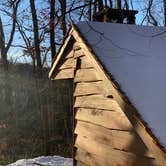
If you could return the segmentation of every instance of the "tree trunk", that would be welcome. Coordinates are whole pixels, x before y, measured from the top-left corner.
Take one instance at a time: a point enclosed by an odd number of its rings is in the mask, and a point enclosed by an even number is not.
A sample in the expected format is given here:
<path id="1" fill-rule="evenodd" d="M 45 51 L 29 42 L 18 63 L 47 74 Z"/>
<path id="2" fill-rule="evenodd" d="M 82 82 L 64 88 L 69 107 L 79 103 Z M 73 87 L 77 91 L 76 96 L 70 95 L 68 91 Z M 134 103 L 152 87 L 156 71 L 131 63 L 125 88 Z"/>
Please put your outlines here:
<path id="1" fill-rule="evenodd" d="M 50 0 L 50 40 L 51 50 L 51 54 L 52 60 L 53 60 L 56 53 L 55 38 L 55 33 L 54 29 L 55 23 L 55 0 Z"/>
<path id="2" fill-rule="evenodd" d="M 2 61 L 2 62 L 4 65 L 6 67 L 8 63 L 7 58 L 7 54 L 5 46 L 5 38 L 4 31 L 1 18 L 0 16 L 0 50 Z"/>
<path id="3" fill-rule="evenodd" d="M 116 7 L 117 9 L 121 9 L 121 0 L 116 0 Z"/>
<path id="4" fill-rule="evenodd" d="M 63 35 L 64 37 L 67 31 L 66 20 L 66 0 L 59 0 L 61 7 L 61 14 L 62 16 L 61 17 L 62 21 L 61 19 L 63 33 Z"/>
<path id="5" fill-rule="evenodd" d="M 89 9 L 88 12 L 89 17 L 89 21 L 91 21 L 92 15 L 92 1 L 90 0 L 88 0 Z"/>
<path id="6" fill-rule="evenodd" d="M 40 44 L 39 35 L 38 22 L 37 17 L 35 4 L 34 0 L 30 0 L 30 4 L 32 16 L 33 27 L 34 33 L 34 40 L 35 54 L 37 62 L 37 67 L 39 74 L 42 70 L 42 66 L 40 52 Z"/>
<path id="7" fill-rule="evenodd" d="M 14 36 L 15 32 L 17 17 L 17 12 L 20 1 L 21 0 L 16 0 L 18 1 L 13 2 L 11 7 L 12 9 L 11 20 L 12 18 L 12 26 L 11 33 L 9 35 L 9 39 L 7 43 L 6 44 L 5 46 L 5 36 L 4 32 L 3 25 L 1 17 L 0 18 L 0 50 L 2 61 L 6 70 L 8 67 L 7 53 L 10 48 L 13 41 Z M 6 10 L 7 12 L 7 9 Z"/>
<path id="8" fill-rule="evenodd" d="M 99 11 L 102 11 L 104 7 L 103 2 L 103 0 L 98 0 L 98 7 Z"/>
<path id="9" fill-rule="evenodd" d="M 112 0 L 109 0 L 110 4 L 110 8 L 114 7 L 113 6 Z"/>

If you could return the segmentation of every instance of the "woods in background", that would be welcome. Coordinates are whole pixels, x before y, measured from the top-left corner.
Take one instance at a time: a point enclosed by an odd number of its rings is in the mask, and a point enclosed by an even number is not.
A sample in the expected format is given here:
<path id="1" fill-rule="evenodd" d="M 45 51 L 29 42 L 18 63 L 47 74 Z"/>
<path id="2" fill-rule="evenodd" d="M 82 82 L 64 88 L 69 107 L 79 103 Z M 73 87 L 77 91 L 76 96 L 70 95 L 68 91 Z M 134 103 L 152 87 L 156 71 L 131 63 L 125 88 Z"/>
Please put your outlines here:
<path id="1" fill-rule="evenodd" d="M 93 20 L 93 15 L 97 12 L 109 7 L 109 8 L 137 10 L 139 11 L 137 18 L 137 24 L 151 25 L 156 26 L 166 26 L 166 1 L 160 0 L 137 1 L 129 0 L 75 0 L 28 0 L 30 1 L 22 0 L 4 0 L 0 2 L 0 46 L 1 62 L 6 66 L 10 60 L 10 62 L 29 63 L 33 66 L 34 72 L 40 71 L 45 67 L 49 67 L 57 51 L 62 43 L 64 37 L 70 25 L 79 21 L 89 21 Z"/>

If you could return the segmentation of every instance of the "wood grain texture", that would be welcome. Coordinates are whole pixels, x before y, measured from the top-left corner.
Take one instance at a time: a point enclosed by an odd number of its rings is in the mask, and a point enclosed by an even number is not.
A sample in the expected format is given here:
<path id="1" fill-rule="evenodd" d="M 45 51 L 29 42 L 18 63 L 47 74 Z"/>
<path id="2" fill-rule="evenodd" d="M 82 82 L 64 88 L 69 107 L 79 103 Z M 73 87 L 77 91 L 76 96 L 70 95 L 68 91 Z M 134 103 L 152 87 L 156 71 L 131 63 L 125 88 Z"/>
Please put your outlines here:
<path id="1" fill-rule="evenodd" d="M 81 96 L 85 95 L 100 94 L 104 94 L 105 90 L 103 83 L 100 81 L 98 82 L 92 82 L 88 83 L 90 82 L 82 83 L 77 83 L 75 86 L 74 96 Z"/>
<path id="2" fill-rule="evenodd" d="M 76 154 L 75 158 L 78 162 L 79 161 L 83 162 L 90 166 L 110 166 L 110 161 L 105 160 L 103 159 L 99 156 L 97 156 L 93 154 L 91 154 L 85 151 L 80 148 L 78 148 L 76 152 Z"/>
<path id="3" fill-rule="evenodd" d="M 78 40 L 76 40 L 73 45 L 73 49 L 74 51 L 82 49 L 81 48 L 79 44 L 80 43 L 76 41 Z"/>
<path id="4" fill-rule="evenodd" d="M 120 111 L 121 109 L 118 104 L 114 99 L 105 97 L 102 95 L 90 95 L 88 96 L 84 96 L 76 97 L 76 98 L 75 102 L 74 107 L 81 107 L 90 108 L 103 109 L 115 111 L 116 110 Z"/>
<path id="5" fill-rule="evenodd" d="M 96 71 L 93 69 L 79 69 L 76 71 L 76 75 L 74 79 L 74 82 L 84 82 L 93 81 L 97 81 L 102 80 L 98 78 L 96 74 Z"/>
<path id="6" fill-rule="evenodd" d="M 94 68 L 94 67 L 89 58 L 87 57 L 89 56 L 82 56 L 81 58 L 80 56 L 81 61 L 81 65 L 80 67 L 81 69 L 85 69 L 88 68 L 86 69 L 90 68 Z"/>
<path id="7" fill-rule="evenodd" d="M 64 43 L 61 48 L 56 57 L 56 59 L 55 59 L 49 72 L 49 78 L 53 78 L 52 77 L 53 72 L 55 72 L 55 69 L 57 65 L 59 62 L 59 61 L 63 55 L 65 51 L 65 49 L 66 49 L 68 45 L 72 35 L 71 35 L 74 29 L 73 30 L 73 26 L 68 33 L 68 35 L 64 42 Z"/>
<path id="8" fill-rule="evenodd" d="M 89 165 L 88 165 L 80 161 L 77 161 L 76 166 L 91 166 Z"/>
<path id="9" fill-rule="evenodd" d="M 109 165 L 110 164 L 117 166 L 117 165 L 124 166 L 158 166 L 156 165 L 155 164 L 155 160 L 151 158 L 142 156 L 135 155 L 132 153 L 119 150 L 114 149 L 111 147 L 107 145 L 102 144 L 98 145 L 100 144 L 95 140 L 87 136 L 83 137 L 78 135 L 75 144 L 76 148 L 80 148 L 87 152 L 91 154 L 94 154 L 105 160 L 110 161 Z"/>
<path id="10" fill-rule="evenodd" d="M 59 68 L 61 71 L 62 69 L 75 68 L 76 66 L 76 60 L 72 58 L 67 58 L 69 59 L 65 59 L 65 60 Z"/>
<path id="11" fill-rule="evenodd" d="M 76 125 L 75 132 L 77 135 L 81 135 L 82 137 L 87 136 L 93 139 L 100 143 L 107 145 L 120 150 L 123 150 L 131 152 L 135 154 L 143 155 L 147 155 L 148 153 L 148 149 L 136 133 L 134 132 L 123 131 L 115 130 L 108 129 L 104 127 L 90 123 L 81 121 L 77 121 Z"/>
<path id="12" fill-rule="evenodd" d="M 76 58 L 80 57 L 85 56 L 85 54 L 82 49 L 77 49 L 79 50 L 75 50 L 74 53 L 74 58 Z"/>
<path id="13" fill-rule="evenodd" d="M 74 58 L 74 50 L 72 49 L 66 53 L 65 58 L 66 59 L 70 58 Z"/>
<path id="14" fill-rule="evenodd" d="M 74 76 L 74 70 L 75 69 L 72 68 L 68 69 L 58 70 L 56 75 L 54 79 L 67 79 L 75 77 Z"/>
<path id="15" fill-rule="evenodd" d="M 75 117 L 78 120 L 80 120 L 92 123 L 103 126 L 104 127 L 111 129 L 124 130 L 128 131 L 132 131 L 133 129 L 132 125 L 131 124 L 128 120 L 124 115 L 125 114 L 113 111 L 107 111 L 95 109 L 79 108 L 78 108 L 76 112 Z"/>

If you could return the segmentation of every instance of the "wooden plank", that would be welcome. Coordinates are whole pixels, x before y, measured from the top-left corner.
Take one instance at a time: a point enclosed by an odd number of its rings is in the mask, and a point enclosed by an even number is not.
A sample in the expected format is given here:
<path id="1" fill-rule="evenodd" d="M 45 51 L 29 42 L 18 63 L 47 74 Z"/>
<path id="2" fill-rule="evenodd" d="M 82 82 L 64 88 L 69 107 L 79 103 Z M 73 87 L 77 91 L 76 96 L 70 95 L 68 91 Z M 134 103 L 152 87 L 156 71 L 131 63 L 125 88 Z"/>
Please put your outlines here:
<path id="1" fill-rule="evenodd" d="M 116 130 L 111 130 L 104 127 L 98 125 L 94 125 L 94 124 L 81 121 L 77 121 L 75 129 L 75 133 L 84 137 L 88 136 L 89 137 L 96 140 L 97 142 L 108 145 L 114 148 L 127 151 L 132 152 L 135 154 L 143 155 L 147 155 L 148 153 L 148 149 L 139 137 L 139 136 L 135 134 L 135 132 L 122 131 Z"/>
<path id="2" fill-rule="evenodd" d="M 74 70 L 75 69 L 72 68 L 68 69 L 58 70 L 56 75 L 54 79 L 67 79 L 75 77 L 74 76 Z"/>
<path id="3" fill-rule="evenodd" d="M 81 48 L 79 44 L 79 42 L 77 42 L 77 39 L 73 45 L 73 49 L 74 51 L 82 49 Z"/>
<path id="4" fill-rule="evenodd" d="M 69 59 L 65 59 L 65 60 L 59 68 L 61 71 L 62 69 L 75 68 L 76 66 L 76 60 L 75 60 L 72 58 L 67 58 Z"/>
<path id="5" fill-rule="evenodd" d="M 152 158 L 141 156 L 135 155 L 132 153 L 119 150 L 114 149 L 111 147 L 110 146 L 99 143 L 95 140 L 90 138 L 87 136 L 85 137 L 77 136 L 76 143 L 75 141 L 75 146 L 78 148 L 80 148 L 89 153 L 100 157 L 101 158 L 110 162 L 109 164 L 111 165 L 111 164 L 116 166 L 120 165 L 121 166 L 154 166 L 154 162 L 156 161 Z M 156 164 L 155 166 L 157 166 Z"/>
<path id="6" fill-rule="evenodd" d="M 99 79 L 96 75 L 96 71 L 93 69 L 80 69 L 76 71 L 76 75 L 74 79 L 74 82 L 86 82 L 95 81 L 99 81 L 102 79 Z"/>
<path id="7" fill-rule="evenodd" d="M 72 58 L 74 58 L 74 50 L 70 50 L 70 51 L 66 53 L 65 59 Z"/>
<path id="8" fill-rule="evenodd" d="M 75 86 L 74 96 L 90 95 L 91 94 L 104 94 L 105 90 L 105 89 L 102 82 L 100 81 L 98 82 L 92 82 L 88 83 L 90 82 L 82 83 L 77 83 Z"/>
<path id="9" fill-rule="evenodd" d="M 79 50 L 75 50 L 74 53 L 74 58 L 76 58 L 80 57 L 85 56 L 85 54 L 82 49 L 77 49 Z"/>
<path id="10" fill-rule="evenodd" d="M 166 155 L 162 149 L 157 145 L 150 133 L 148 133 L 146 129 L 146 125 L 142 124 L 142 122 L 138 117 L 134 115 L 135 114 L 133 113 L 138 111 L 132 106 L 126 103 L 123 98 L 124 98 L 122 94 L 114 87 L 112 82 L 111 82 L 110 78 L 107 74 L 103 69 L 102 65 L 96 60 L 95 56 L 92 52 L 90 48 L 86 45 L 84 41 L 81 37 L 80 35 L 74 27 L 73 36 L 73 37 L 77 39 L 77 40 L 80 44 L 82 48 L 86 54 L 90 59 L 94 66 L 97 71 L 98 74 L 103 81 L 107 90 L 108 95 L 112 94 L 122 109 L 128 117 L 133 125 L 136 131 L 142 139 L 149 149 L 153 154 L 157 160 L 158 164 L 158 166 L 161 166 L 166 165 Z"/>
<path id="11" fill-rule="evenodd" d="M 89 166 L 89 165 L 82 163 L 84 162 L 77 161 L 76 166 Z"/>
<path id="12" fill-rule="evenodd" d="M 92 95 L 88 96 L 82 96 L 76 97 L 76 98 L 75 102 L 74 107 L 82 107 L 89 108 L 102 109 L 115 111 L 115 110 L 119 111 L 118 110 L 122 112 L 121 108 L 119 106 L 115 100 L 114 99 L 105 97 L 101 95 Z"/>
<path id="13" fill-rule="evenodd" d="M 113 129 L 129 131 L 133 130 L 133 128 L 131 124 L 128 120 L 124 115 L 125 114 L 120 114 L 119 112 L 107 111 L 100 110 L 94 109 L 78 108 L 80 109 L 77 109 L 75 116 L 76 119 L 79 120 L 88 122 L 103 126 L 104 127 L 111 129 Z"/>
<path id="14" fill-rule="evenodd" d="M 54 71 L 56 67 L 64 52 L 67 47 L 69 42 L 71 38 L 71 35 L 74 29 L 73 30 L 73 26 L 68 33 L 68 35 L 64 42 L 63 46 L 61 47 L 59 53 L 58 51 L 57 57 L 54 61 L 51 68 L 49 72 L 49 78 L 51 78 Z"/>
<path id="15" fill-rule="evenodd" d="M 77 149 L 75 158 L 78 162 L 79 161 L 86 163 L 87 165 L 94 166 L 110 166 L 110 161 L 105 160 L 100 157 L 93 154 L 91 154 L 79 148 L 80 149 Z"/>
<path id="16" fill-rule="evenodd" d="M 89 56 L 84 56 L 80 57 L 81 61 L 81 66 L 79 67 L 83 69 L 90 68 L 94 68 L 94 67 L 89 58 L 87 57 Z"/>

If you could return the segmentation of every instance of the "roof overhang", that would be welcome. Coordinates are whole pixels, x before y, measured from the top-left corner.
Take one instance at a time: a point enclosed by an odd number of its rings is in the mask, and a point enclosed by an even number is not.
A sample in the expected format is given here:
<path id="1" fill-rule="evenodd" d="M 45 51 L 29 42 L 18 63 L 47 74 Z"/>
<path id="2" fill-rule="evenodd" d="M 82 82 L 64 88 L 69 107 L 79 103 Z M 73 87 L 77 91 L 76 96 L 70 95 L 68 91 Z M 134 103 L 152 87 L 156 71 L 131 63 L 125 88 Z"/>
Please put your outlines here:
<path id="1" fill-rule="evenodd" d="M 60 48 L 53 61 L 49 72 L 49 78 L 52 78 L 53 71 L 54 71 L 58 63 L 61 58 L 61 56 L 62 56 L 64 51 L 68 45 L 69 42 L 72 36 L 72 34 L 74 30 L 74 26 L 72 25 L 67 34 L 66 35 L 66 36 L 61 47 Z"/>

